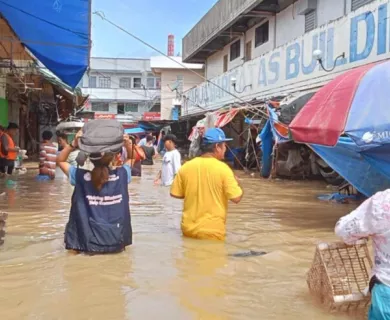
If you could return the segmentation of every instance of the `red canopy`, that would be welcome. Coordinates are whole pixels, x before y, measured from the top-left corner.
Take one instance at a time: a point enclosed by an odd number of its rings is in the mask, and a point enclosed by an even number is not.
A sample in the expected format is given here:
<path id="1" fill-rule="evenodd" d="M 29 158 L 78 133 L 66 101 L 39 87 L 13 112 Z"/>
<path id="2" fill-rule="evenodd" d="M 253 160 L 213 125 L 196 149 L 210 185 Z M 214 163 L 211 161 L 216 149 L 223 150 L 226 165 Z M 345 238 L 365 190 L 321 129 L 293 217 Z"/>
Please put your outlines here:
<path id="1" fill-rule="evenodd" d="M 356 90 L 359 85 L 360 81 L 364 76 L 375 64 L 371 64 L 353 69 L 342 74 L 331 81 L 317 92 L 307 103 L 301 110 L 291 123 L 289 127 L 293 140 L 300 143 L 317 144 L 329 146 L 335 146 L 340 136 L 343 132 L 348 118 L 349 112 Z"/>

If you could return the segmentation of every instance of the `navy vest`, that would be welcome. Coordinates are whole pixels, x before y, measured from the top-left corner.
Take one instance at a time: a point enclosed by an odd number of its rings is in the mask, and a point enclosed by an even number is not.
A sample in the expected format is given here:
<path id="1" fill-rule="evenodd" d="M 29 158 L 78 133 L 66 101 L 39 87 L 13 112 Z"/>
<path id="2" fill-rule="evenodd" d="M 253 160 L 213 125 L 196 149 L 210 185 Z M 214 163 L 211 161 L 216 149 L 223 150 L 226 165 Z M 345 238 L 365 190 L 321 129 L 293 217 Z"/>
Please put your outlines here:
<path id="1" fill-rule="evenodd" d="M 114 170 L 110 170 L 110 176 L 109 180 L 100 191 L 96 190 L 91 181 L 91 172 L 83 169 L 77 169 L 76 174 L 76 183 L 72 198 L 71 210 L 68 223 L 65 232 L 65 243 L 66 249 L 72 249 L 77 251 L 103 253 L 114 252 L 118 252 L 124 249 L 124 247 L 132 244 L 132 231 L 129 204 L 128 184 L 127 171 L 123 168 L 118 168 Z"/>

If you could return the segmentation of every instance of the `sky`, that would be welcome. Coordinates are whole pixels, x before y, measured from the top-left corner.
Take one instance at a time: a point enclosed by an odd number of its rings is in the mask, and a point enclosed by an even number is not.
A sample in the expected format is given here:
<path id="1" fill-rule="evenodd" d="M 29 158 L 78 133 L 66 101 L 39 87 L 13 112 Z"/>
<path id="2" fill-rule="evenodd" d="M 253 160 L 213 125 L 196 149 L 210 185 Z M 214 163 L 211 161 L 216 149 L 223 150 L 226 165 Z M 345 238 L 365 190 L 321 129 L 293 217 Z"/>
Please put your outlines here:
<path id="1" fill-rule="evenodd" d="M 182 51 L 181 44 L 181 40 L 218 0 L 106 0 L 92 0 L 92 12 L 98 11 L 104 13 L 105 18 L 109 19 L 152 45 L 166 53 L 167 51 L 167 42 L 168 34 L 175 34 L 175 55 Z M 92 57 L 137 58 L 147 58 L 160 54 L 131 37 L 120 30 L 109 24 L 96 15 L 92 14 Z"/>

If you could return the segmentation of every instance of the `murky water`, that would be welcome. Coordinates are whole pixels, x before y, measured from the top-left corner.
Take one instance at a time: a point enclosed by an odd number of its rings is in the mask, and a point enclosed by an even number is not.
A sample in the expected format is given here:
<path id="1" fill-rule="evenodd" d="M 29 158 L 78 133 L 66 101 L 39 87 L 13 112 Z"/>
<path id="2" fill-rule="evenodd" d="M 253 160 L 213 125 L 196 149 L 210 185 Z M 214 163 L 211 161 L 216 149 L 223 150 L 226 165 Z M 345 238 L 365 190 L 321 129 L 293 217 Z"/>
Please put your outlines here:
<path id="1" fill-rule="evenodd" d="M 158 167 L 143 169 L 144 176 L 130 185 L 134 243 L 126 252 L 116 255 L 95 256 L 75 255 L 65 251 L 63 245 L 63 234 L 68 215 L 69 204 L 72 188 L 65 181 L 35 182 L 32 174 L 18 177 L 16 187 L 7 189 L 7 196 L 0 199 L 0 210 L 9 211 L 5 244 L 0 249 L 0 319 L 95 319 L 143 319 L 184 319 L 284 319 L 346 319 L 342 317 L 330 315 L 314 305 L 306 286 L 305 275 L 312 262 L 315 244 L 320 240 L 331 241 L 336 239 L 333 233 L 334 225 L 338 218 L 354 207 L 321 202 L 315 198 L 318 194 L 330 192 L 323 183 L 314 182 L 267 181 L 241 174 L 246 195 L 239 206 L 230 205 L 227 230 L 228 234 L 226 244 L 182 238 L 180 229 L 181 201 L 169 198 L 169 189 L 153 186 L 153 180 Z M 232 257 L 228 255 L 246 250 L 266 251 L 270 254 L 260 257 Z"/>

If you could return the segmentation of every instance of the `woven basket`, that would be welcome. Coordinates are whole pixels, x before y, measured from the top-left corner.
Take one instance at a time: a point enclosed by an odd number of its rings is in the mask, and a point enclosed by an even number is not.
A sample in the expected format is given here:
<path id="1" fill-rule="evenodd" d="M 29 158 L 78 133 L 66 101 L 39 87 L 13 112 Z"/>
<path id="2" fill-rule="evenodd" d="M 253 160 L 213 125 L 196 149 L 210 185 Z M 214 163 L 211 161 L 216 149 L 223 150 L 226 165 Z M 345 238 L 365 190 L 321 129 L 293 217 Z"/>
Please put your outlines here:
<path id="1" fill-rule="evenodd" d="M 323 243 L 317 246 L 313 263 L 307 275 L 307 283 L 311 294 L 318 299 L 320 303 L 326 307 L 331 312 L 345 312 L 358 315 L 362 315 L 367 312 L 370 302 L 370 296 L 366 294 L 370 278 L 370 272 L 372 265 L 367 245 L 367 241 L 361 240 L 352 245 L 347 245 L 341 242 L 329 244 Z"/>

